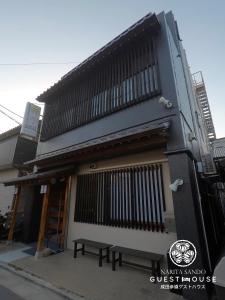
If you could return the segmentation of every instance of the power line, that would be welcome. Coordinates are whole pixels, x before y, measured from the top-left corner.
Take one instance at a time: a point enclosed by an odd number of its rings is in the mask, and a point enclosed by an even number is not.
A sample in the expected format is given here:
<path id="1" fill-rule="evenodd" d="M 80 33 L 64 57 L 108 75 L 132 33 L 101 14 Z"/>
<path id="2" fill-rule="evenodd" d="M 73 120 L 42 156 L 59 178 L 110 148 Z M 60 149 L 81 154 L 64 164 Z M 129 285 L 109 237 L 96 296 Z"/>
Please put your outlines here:
<path id="1" fill-rule="evenodd" d="M 16 120 L 12 117 L 10 116 L 6 113 L 0 109 L 0 113 L 4 114 L 6 116 L 15 122 L 19 125 L 21 125 L 21 123 Z"/>
<path id="2" fill-rule="evenodd" d="M 12 111 L 1 104 L 0 105 L 1 107 L 13 114 L 23 119 L 23 117 Z"/>
<path id="3" fill-rule="evenodd" d="M 22 119 L 24 118 L 11 110 L 7 108 L 1 104 L 0 105 L 1 107 L 20 118 Z M 5 111 L 0 110 L 1 114 L 2 113 L 11 119 L 19 124 L 22 124 L 18 122 L 13 118 L 4 112 Z M 33 104 L 38 105 L 44 105 L 44 103 L 36 103 L 32 102 Z M 40 117 L 42 117 L 44 116 L 40 114 Z"/>
<path id="4" fill-rule="evenodd" d="M 58 65 L 75 64 L 79 64 L 80 62 L 73 61 L 70 61 L 66 62 L 38 62 L 22 63 L 0 63 L 0 66 L 27 66 L 44 65 Z"/>

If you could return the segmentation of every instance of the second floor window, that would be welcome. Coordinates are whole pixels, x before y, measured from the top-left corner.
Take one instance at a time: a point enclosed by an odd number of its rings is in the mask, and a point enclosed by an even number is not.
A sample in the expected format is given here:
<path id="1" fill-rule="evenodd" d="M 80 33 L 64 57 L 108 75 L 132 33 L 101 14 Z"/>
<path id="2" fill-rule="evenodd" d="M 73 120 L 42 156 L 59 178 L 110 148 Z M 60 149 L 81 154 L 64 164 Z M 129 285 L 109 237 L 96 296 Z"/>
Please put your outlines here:
<path id="1" fill-rule="evenodd" d="M 142 38 L 143 39 L 131 43 L 126 48 L 122 48 L 97 65 L 90 67 L 89 70 L 84 72 L 72 81 L 59 93 L 54 95 L 46 104 L 42 130 L 41 140 L 46 140 L 106 115 L 125 107 L 158 95 L 160 91 L 157 59 L 156 54 L 156 44 L 154 38 Z"/>

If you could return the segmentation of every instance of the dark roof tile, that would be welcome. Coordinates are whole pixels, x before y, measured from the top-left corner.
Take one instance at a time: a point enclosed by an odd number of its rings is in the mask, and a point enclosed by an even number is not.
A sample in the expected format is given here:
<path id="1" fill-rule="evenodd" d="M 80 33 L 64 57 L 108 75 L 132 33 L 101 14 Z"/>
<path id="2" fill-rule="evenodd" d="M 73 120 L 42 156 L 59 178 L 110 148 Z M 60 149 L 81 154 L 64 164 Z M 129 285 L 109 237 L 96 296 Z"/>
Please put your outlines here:
<path id="1" fill-rule="evenodd" d="M 13 128 L 7 131 L 2 133 L 1 135 L 0 133 L 0 141 L 1 141 L 8 138 L 19 134 L 21 129 L 21 125 L 18 126 Z"/>

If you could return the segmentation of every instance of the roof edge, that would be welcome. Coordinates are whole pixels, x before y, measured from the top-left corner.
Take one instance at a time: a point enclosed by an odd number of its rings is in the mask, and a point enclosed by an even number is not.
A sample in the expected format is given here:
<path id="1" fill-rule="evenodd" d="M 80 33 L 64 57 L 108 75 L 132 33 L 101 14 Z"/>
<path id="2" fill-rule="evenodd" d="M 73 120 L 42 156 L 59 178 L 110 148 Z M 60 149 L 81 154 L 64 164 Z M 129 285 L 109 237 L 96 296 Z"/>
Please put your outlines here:
<path id="1" fill-rule="evenodd" d="M 64 155 L 69 155 L 74 152 L 79 151 L 85 151 L 90 148 L 96 146 L 103 146 L 109 143 L 117 142 L 120 140 L 133 137 L 140 134 L 146 134 L 149 132 L 162 131 L 166 136 L 171 123 L 169 120 L 167 121 L 155 124 L 149 123 L 145 123 L 140 125 L 115 132 L 109 134 L 102 137 L 95 138 L 90 140 L 86 141 L 61 149 L 43 154 L 41 156 L 37 157 L 33 160 L 25 162 L 24 165 L 38 165 L 44 161 L 46 161 L 49 159 L 53 159 L 58 158 Z"/>
<path id="2" fill-rule="evenodd" d="M 17 135 L 19 135 L 21 129 L 21 125 L 18 126 L 13 128 L 7 131 L 0 134 L 0 141 L 4 140 L 10 137 Z"/>
<path id="3" fill-rule="evenodd" d="M 100 59 L 104 58 L 123 45 L 123 43 L 128 41 L 138 34 L 146 30 L 146 31 L 150 29 L 154 32 L 158 32 L 160 29 L 160 24 L 155 13 L 149 13 L 113 39 L 104 46 L 97 51 L 74 68 L 63 76 L 60 80 L 53 85 L 37 97 L 36 100 L 40 102 L 46 102 L 49 97 L 61 88 L 63 88 L 65 84 L 71 80 L 75 74 L 77 74 L 81 71 L 97 62 L 98 63 Z"/>

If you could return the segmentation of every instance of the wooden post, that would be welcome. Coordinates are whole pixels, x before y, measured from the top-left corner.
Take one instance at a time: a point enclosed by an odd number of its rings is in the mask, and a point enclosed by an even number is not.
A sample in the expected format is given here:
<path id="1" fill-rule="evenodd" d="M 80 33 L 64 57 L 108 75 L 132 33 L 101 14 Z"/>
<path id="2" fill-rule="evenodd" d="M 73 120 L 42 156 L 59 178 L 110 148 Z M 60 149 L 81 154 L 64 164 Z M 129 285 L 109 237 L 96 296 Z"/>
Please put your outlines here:
<path id="1" fill-rule="evenodd" d="M 8 243 L 11 243 L 13 240 L 14 228 L 15 228 L 17 212 L 18 210 L 20 198 L 21 188 L 21 186 L 19 186 L 15 188 L 17 189 L 15 194 L 15 198 L 12 209 L 12 214 L 11 218 L 10 227 L 8 235 Z"/>
<path id="2" fill-rule="evenodd" d="M 49 200 L 50 186 L 48 183 L 46 191 L 43 192 L 44 194 L 42 206 L 41 220 L 40 223 L 39 233 L 37 245 L 37 248 L 35 256 L 37 259 L 39 256 L 41 251 L 43 250 L 44 246 L 44 242 L 46 226 L 47 216 L 48 206 Z M 42 187 L 41 188 L 42 190 Z"/>
<path id="3" fill-rule="evenodd" d="M 67 223 L 68 211 L 68 201 L 69 195 L 71 184 L 71 176 L 68 177 L 65 190 L 64 201 L 64 209 L 63 216 L 62 231 L 60 239 L 60 247 L 63 248 L 64 246 L 65 236 Z"/>

